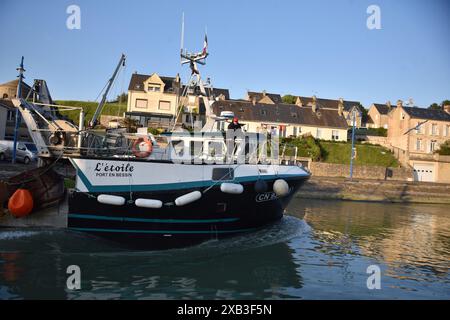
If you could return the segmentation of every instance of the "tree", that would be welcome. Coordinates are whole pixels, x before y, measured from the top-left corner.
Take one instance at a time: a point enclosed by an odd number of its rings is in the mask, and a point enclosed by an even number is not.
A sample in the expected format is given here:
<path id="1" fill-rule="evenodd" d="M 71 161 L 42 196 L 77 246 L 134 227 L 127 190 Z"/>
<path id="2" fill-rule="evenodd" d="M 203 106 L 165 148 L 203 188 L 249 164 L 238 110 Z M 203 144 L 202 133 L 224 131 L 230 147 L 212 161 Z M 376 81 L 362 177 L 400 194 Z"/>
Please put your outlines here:
<path id="1" fill-rule="evenodd" d="M 450 155 L 450 140 L 448 140 L 441 144 L 439 148 L 436 152 L 441 155 Z"/>
<path id="2" fill-rule="evenodd" d="M 442 108 L 441 107 L 439 104 L 435 103 L 431 104 L 428 108 L 429 109 L 437 110 Z"/>
<path id="3" fill-rule="evenodd" d="M 113 100 L 108 102 L 114 103 L 127 104 L 128 99 L 128 95 L 127 93 L 123 93 L 119 95 Z"/>
<path id="4" fill-rule="evenodd" d="M 283 103 L 290 104 L 295 104 L 296 102 L 296 96 L 290 95 L 284 95 L 282 98 Z"/>
<path id="5" fill-rule="evenodd" d="M 447 99 L 447 100 L 442 101 L 441 104 L 435 103 L 431 104 L 428 108 L 429 109 L 439 110 L 443 108 L 446 105 L 450 105 L 450 100 Z"/>

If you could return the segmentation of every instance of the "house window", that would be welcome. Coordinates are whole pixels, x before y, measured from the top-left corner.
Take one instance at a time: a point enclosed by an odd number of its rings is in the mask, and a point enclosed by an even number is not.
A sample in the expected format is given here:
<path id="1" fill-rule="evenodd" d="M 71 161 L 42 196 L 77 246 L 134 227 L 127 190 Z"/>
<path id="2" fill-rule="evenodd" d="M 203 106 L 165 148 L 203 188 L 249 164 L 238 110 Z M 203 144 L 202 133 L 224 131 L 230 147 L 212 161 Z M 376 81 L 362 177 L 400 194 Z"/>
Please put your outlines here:
<path id="1" fill-rule="evenodd" d="M 316 133 L 316 138 L 320 139 L 322 136 L 322 129 L 321 128 L 317 128 Z"/>
<path id="2" fill-rule="evenodd" d="M 135 103 L 135 107 L 137 108 L 141 108 L 145 109 L 147 108 L 148 100 L 146 99 L 136 99 Z"/>
<path id="3" fill-rule="evenodd" d="M 160 92 L 161 88 L 162 87 L 158 84 L 148 84 L 148 86 L 147 91 L 150 92 Z"/>
<path id="4" fill-rule="evenodd" d="M 298 133 L 301 134 L 302 132 L 302 128 L 300 127 L 298 127 Z"/>
<path id="5" fill-rule="evenodd" d="M 432 131 L 431 134 L 434 135 L 438 135 L 438 125 L 436 124 L 432 124 L 431 131 Z"/>
<path id="6" fill-rule="evenodd" d="M 430 143 L 430 153 L 432 153 L 436 150 L 437 146 L 437 142 L 436 140 L 432 140 Z"/>
<path id="7" fill-rule="evenodd" d="M 263 109 L 262 111 L 261 109 L 261 115 L 266 116 L 267 115 L 267 111 Z"/>
<path id="8" fill-rule="evenodd" d="M 170 110 L 170 102 L 168 101 L 160 101 L 159 104 L 159 109 L 162 110 Z"/>
<path id="9" fill-rule="evenodd" d="M 339 140 L 339 131 L 337 130 L 332 130 L 332 140 Z"/>
<path id="10" fill-rule="evenodd" d="M 8 98 L 8 94 L 4 93 L 6 94 L 3 94 L 3 99 L 7 99 Z"/>
<path id="11" fill-rule="evenodd" d="M 418 151 L 422 150 L 422 139 L 417 139 L 416 142 L 416 150 Z"/>
<path id="12" fill-rule="evenodd" d="M 296 136 L 297 136 L 297 127 L 293 127 L 293 135 Z"/>
<path id="13" fill-rule="evenodd" d="M 400 119 L 403 120 L 405 119 L 405 115 L 402 111 L 400 114 Z"/>
<path id="14" fill-rule="evenodd" d="M 445 136 L 450 136 L 450 125 L 446 125 L 445 128 Z"/>
<path id="15" fill-rule="evenodd" d="M 423 132 L 423 128 L 422 130 L 423 123 L 422 125 L 418 125 L 421 123 L 417 123 L 416 129 L 415 132 L 417 134 L 422 134 Z"/>

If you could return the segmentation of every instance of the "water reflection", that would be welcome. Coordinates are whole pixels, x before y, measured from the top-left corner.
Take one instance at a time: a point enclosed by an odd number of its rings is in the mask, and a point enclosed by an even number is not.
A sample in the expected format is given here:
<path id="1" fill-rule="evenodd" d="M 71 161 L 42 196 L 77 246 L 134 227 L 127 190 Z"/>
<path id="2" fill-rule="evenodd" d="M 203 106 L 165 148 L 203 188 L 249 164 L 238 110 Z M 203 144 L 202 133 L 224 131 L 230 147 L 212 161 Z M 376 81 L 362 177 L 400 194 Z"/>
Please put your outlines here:
<path id="1" fill-rule="evenodd" d="M 334 257 L 341 255 L 358 255 L 369 258 L 383 264 L 385 268 L 383 275 L 402 280 L 412 280 L 416 282 L 438 282 L 449 285 L 450 249 L 450 218 L 448 214 L 448 205 L 415 205 L 344 202 L 310 201 L 305 202 L 296 201 L 290 209 L 291 214 L 304 216 L 305 221 L 311 225 L 313 231 L 312 238 L 318 241 L 315 249 Z"/>
<path id="2" fill-rule="evenodd" d="M 118 249 L 110 244 L 84 235 L 60 231 L 42 230 L 26 231 L 20 230 L 0 231 L 0 299 L 29 298 L 78 299 L 254 299 L 303 298 L 314 299 L 427 298 L 450 299 L 449 259 L 450 255 L 450 218 L 447 213 L 449 206 L 409 205 L 316 201 L 300 199 L 292 201 L 288 216 L 278 223 L 255 233 L 219 241 L 213 241 L 192 248 L 153 252 L 132 252 Z M 82 271 L 82 289 L 78 291 L 66 290 L 66 268 L 73 264 L 79 265 Z M 372 264 L 378 264 L 382 270 L 382 290 L 368 290 L 366 268 Z"/>

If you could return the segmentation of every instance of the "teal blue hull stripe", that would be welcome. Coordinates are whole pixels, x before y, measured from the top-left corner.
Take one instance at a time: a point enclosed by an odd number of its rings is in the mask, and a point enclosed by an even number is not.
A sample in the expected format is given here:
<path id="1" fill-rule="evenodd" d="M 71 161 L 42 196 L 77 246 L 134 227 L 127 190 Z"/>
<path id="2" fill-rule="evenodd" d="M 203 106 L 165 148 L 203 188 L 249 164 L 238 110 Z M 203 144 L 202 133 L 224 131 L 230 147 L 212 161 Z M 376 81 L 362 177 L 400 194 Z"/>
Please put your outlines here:
<path id="1" fill-rule="evenodd" d="M 204 187 L 208 187 L 216 183 L 218 185 L 217 181 L 209 180 L 188 182 L 161 184 L 143 185 L 121 185 L 109 186 L 111 185 L 103 186 L 93 186 L 85 175 L 78 167 L 75 162 L 71 160 L 77 171 L 78 176 L 86 187 L 89 192 L 108 192 L 151 191 L 164 191 L 178 189 L 200 188 Z M 307 178 L 307 175 L 293 175 L 286 174 L 284 175 L 269 175 L 237 177 L 231 182 L 239 182 L 239 183 L 255 181 L 256 179 L 261 178 L 264 180 L 269 180 L 281 178 L 284 179 L 297 179 L 303 177 Z"/>
<path id="2" fill-rule="evenodd" d="M 241 229 L 231 230 L 137 230 L 115 229 L 91 228 L 68 228 L 75 231 L 92 232 L 118 233 L 129 233 L 140 234 L 138 233 L 147 234 L 215 234 L 234 233 L 247 232 L 256 230 L 256 228 Z"/>
<path id="3" fill-rule="evenodd" d="M 210 223 L 229 222 L 233 222 L 239 220 L 239 218 L 234 218 L 212 219 L 155 219 L 137 218 L 119 217 L 103 216 L 95 215 L 73 214 L 68 214 L 69 219 L 70 218 L 84 219 L 101 220 L 111 221 L 134 222 L 159 223 Z"/>

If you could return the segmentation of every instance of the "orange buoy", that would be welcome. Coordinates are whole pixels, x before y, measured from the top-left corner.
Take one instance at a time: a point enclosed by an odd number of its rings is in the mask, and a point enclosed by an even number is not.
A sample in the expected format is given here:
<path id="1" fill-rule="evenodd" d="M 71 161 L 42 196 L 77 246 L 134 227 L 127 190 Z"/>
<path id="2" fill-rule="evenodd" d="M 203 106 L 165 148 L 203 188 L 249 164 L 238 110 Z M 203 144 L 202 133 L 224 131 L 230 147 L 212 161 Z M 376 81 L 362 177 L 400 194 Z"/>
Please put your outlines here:
<path id="1" fill-rule="evenodd" d="M 26 189 L 17 189 L 11 197 L 8 202 L 8 208 L 12 215 L 18 218 L 26 216 L 32 212 L 33 206 L 33 198 L 30 192 Z"/>

